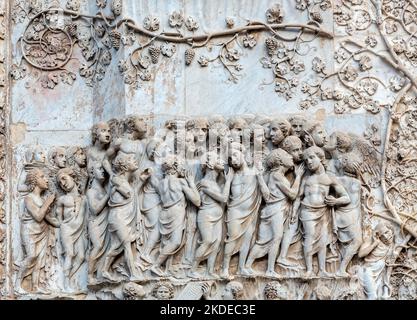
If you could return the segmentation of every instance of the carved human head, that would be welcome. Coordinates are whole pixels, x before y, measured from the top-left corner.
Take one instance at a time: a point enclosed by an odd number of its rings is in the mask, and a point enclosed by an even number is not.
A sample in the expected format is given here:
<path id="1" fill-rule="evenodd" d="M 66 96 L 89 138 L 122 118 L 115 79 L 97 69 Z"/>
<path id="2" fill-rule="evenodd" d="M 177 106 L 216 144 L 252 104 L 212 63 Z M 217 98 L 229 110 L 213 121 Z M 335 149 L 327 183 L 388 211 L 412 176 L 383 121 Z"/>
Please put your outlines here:
<path id="1" fill-rule="evenodd" d="M 394 238 L 394 231 L 392 227 L 389 223 L 385 222 L 380 222 L 375 226 L 375 231 L 376 237 L 380 239 L 385 245 L 388 245 L 392 243 Z"/>
<path id="2" fill-rule="evenodd" d="M 81 168 L 86 167 L 87 161 L 86 152 L 85 154 L 85 149 L 77 146 L 77 147 L 70 148 L 68 151 L 68 161 L 71 166 L 76 165 L 80 167 Z"/>
<path id="3" fill-rule="evenodd" d="M 294 166 L 294 164 L 292 156 L 284 150 L 280 148 L 278 148 L 271 151 L 266 158 L 266 166 L 272 170 L 278 168 L 282 166 L 286 169 L 288 170 L 290 168 Z"/>
<path id="4" fill-rule="evenodd" d="M 283 139 L 289 135 L 291 129 L 291 125 L 286 119 L 280 118 L 276 118 L 271 121 L 270 126 L 270 137 L 271 141 L 274 146 L 278 146 L 283 140 Z"/>
<path id="5" fill-rule="evenodd" d="M 61 147 L 57 147 L 53 149 L 51 155 L 51 160 L 54 166 L 58 167 L 59 168 L 65 168 L 67 163 L 66 153 L 66 149 Z"/>
<path id="6" fill-rule="evenodd" d="M 33 149 L 32 156 L 32 161 L 39 163 L 45 163 L 46 161 L 46 156 L 43 150 L 40 145 L 36 145 Z"/>
<path id="7" fill-rule="evenodd" d="M 154 137 L 155 138 L 150 139 L 146 147 L 146 153 L 148 158 L 152 161 L 153 161 L 155 160 L 155 156 L 160 156 L 160 154 L 158 154 L 158 151 L 160 147 L 160 145 L 164 143 L 164 142 L 162 139 Z"/>
<path id="8" fill-rule="evenodd" d="M 146 294 L 145 290 L 144 290 L 143 286 L 140 285 L 133 282 L 127 282 L 123 287 L 123 291 L 124 299 L 127 300 L 139 300 L 144 298 Z"/>
<path id="9" fill-rule="evenodd" d="M 116 173 L 122 174 L 128 172 L 132 172 L 138 169 L 138 165 L 133 155 L 132 154 L 118 153 L 118 154 L 111 164 L 113 164 L 113 168 Z"/>
<path id="10" fill-rule="evenodd" d="M 258 115 L 256 119 L 255 118 L 255 123 L 260 125 L 263 126 L 265 139 L 270 139 L 270 125 L 272 120 L 271 117 L 264 115 Z"/>
<path id="11" fill-rule="evenodd" d="M 243 298 L 244 290 L 243 284 L 237 281 L 230 281 L 225 287 L 223 292 L 222 295 L 223 300 L 240 300 Z"/>
<path id="12" fill-rule="evenodd" d="M 62 190 L 66 192 L 68 192 L 72 191 L 76 184 L 75 183 L 75 174 L 72 168 L 63 168 L 58 171 L 57 176 L 56 178 L 58 183 Z"/>
<path id="13" fill-rule="evenodd" d="M 309 121 L 311 122 L 306 122 L 305 129 L 305 131 L 309 133 L 313 139 L 314 142 L 316 146 L 321 147 L 322 147 L 327 143 L 328 137 L 327 133 L 321 123 L 317 121 Z"/>
<path id="14" fill-rule="evenodd" d="M 93 181 L 91 180 L 95 179 L 101 182 L 105 180 L 106 177 L 104 168 L 103 167 L 101 163 L 96 161 L 94 161 L 89 163 L 88 172 L 90 177 L 90 181 Z"/>
<path id="15" fill-rule="evenodd" d="M 185 121 L 181 119 L 171 119 L 167 121 L 166 120 L 165 127 L 170 130 L 174 133 L 176 134 L 181 130 L 185 130 Z"/>
<path id="16" fill-rule="evenodd" d="M 231 138 L 234 142 L 242 142 L 242 139 L 244 132 L 248 127 L 246 120 L 241 117 L 234 117 L 229 120 L 229 126 Z"/>
<path id="17" fill-rule="evenodd" d="M 151 294 L 157 299 L 160 300 L 169 300 L 173 299 L 174 295 L 174 289 L 171 283 L 167 282 L 158 282 L 154 287 Z"/>
<path id="18" fill-rule="evenodd" d="M 229 151 L 229 163 L 232 167 L 236 169 L 240 169 L 245 163 L 245 157 L 244 153 L 245 151 L 245 147 L 241 144 L 237 142 L 234 142 L 230 144 Z"/>
<path id="19" fill-rule="evenodd" d="M 405 118 L 408 125 L 415 129 L 417 129 L 417 112 L 416 110 L 410 111 L 412 112 L 407 113 Z"/>
<path id="20" fill-rule="evenodd" d="M 225 167 L 223 162 L 219 155 L 214 151 L 213 151 L 205 153 L 202 157 L 202 165 L 203 169 L 206 169 L 215 170 L 219 172 L 223 172 Z"/>
<path id="21" fill-rule="evenodd" d="M 267 283 L 264 289 L 264 296 L 265 300 L 286 300 L 288 299 L 287 295 L 287 291 L 285 289 L 280 283 L 276 281 L 272 281 Z"/>
<path id="22" fill-rule="evenodd" d="M 314 146 L 307 148 L 303 153 L 303 157 L 307 166 L 308 169 L 312 172 L 314 172 L 318 170 L 320 166 L 324 164 L 325 159 L 325 155 L 324 151 L 320 148 L 316 146 Z"/>
<path id="23" fill-rule="evenodd" d="M 300 138 L 302 138 L 304 134 L 305 126 L 306 122 L 306 118 L 304 116 L 298 115 L 294 115 L 288 119 L 291 125 L 292 131 L 292 133 Z"/>
<path id="24" fill-rule="evenodd" d="M 142 139 L 147 136 L 148 130 L 148 124 L 144 118 L 136 116 L 129 116 L 125 121 L 125 131 L 133 136 L 134 139 Z"/>
<path id="25" fill-rule="evenodd" d="M 303 159 L 303 147 L 301 139 L 294 135 L 293 135 L 286 137 L 282 142 L 281 147 L 286 151 L 293 157 L 293 161 L 296 163 L 300 163 Z"/>
<path id="26" fill-rule="evenodd" d="M 162 170 L 163 170 L 165 174 L 172 175 L 179 174 L 177 175 L 183 176 L 184 174 L 184 160 L 180 156 L 172 154 L 168 154 L 162 161 Z"/>
<path id="27" fill-rule="evenodd" d="M 335 165 L 337 170 L 340 171 L 345 174 L 356 176 L 358 173 L 356 167 L 360 166 L 362 162 L 362 161 L 361 157 L 356 153 L 355 152 L 351 152 L 344 154 L 340 154 L 337 160 Z"/>
<path id="28" fill-rule="evenodd" d="M 340 152 L 342 153 L 346 153 L 352 150 L 352 138 L 347 134 L 343 132 L 337 131 L 330 136 L 330 141 L 332 141 L 332 144 L 335 145 L 336 149 Z"/>
<path id="29" fill-rule="evenodd" d="M 216 123 L 210 124 L 209 131 L 209 150 L 211 150 L 222 144 L 227 144 L 230 140 L 229 141 L 230 136 L 230 132 L 229 128 L 226 123 L 222 122 L 214 122 Z"/>
<path id="30" fill-rule="evenodd" d="M 28 192 L 32 192 L 35 188 L 37 185 L 39 189 L 43 191 L 48 189 L 48 180 L 45 174 L 41 169 L 36 168 L 34 169 L 29 170 L 26 176 L 25 183 L 28 188 Z"/>
<path id="31" fill-rule="evenodd" d="M 96 124 L 95 124 L 92 129 L 92 143 L 95 144 L 98 142 L 101 144 L 105 145 L 110 143 L 111 139 L 110 128 L 109 124 L 105 122 L 100 122 Z"/>
<path id="32" fill-rule="evenodd" d="M 203 144 L 206 142 L 207 138 L 208 128 L 209 127 L 208 120 L 205 118 L 201 117 L 199 118 L 191 119 L 187 121 L 186 125 L 187 131 L 191 131 L 192 132 L 194 136 L 195 142 L 199 144 Z"/>

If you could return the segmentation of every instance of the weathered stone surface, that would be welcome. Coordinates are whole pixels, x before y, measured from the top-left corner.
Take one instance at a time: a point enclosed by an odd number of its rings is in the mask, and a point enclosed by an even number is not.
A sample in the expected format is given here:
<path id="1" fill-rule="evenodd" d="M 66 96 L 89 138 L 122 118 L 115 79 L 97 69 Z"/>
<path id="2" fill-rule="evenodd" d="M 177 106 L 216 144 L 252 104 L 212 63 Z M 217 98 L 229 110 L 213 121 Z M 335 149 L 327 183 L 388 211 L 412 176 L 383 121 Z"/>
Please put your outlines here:
<path id="1" fill-rule="evenodd" d="M 0 3 L 0 293 L 6 299 L 415 299 L 417 288 L 415 178 L 417 115 L 417 36 L 416 4 L 412 0 L 312 1 L 233 0 L 229 1 L 178 0 L 172 1 L 14 0 Z"/>

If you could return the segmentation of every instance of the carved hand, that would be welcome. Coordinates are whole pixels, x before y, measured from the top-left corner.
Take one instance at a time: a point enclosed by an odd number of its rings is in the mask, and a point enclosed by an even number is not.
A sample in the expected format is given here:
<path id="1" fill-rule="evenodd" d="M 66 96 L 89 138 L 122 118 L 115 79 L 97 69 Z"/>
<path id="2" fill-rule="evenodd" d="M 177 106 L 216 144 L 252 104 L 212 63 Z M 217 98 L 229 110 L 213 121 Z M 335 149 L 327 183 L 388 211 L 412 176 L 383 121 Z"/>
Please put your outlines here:
<path id="1" fill-rule="evenodd" d="M 333 196 L 326 196 L 324 200 L 325 203 L 330 206 L 334 206 L 339 204 L 337 199 Z"/>
<path id="2" fill-rule="evenodd" d="M 302 177 L 304 175 L 305 171 L 305 164 L 303 163 L 296 169 L 295 173 L 297 177 Z"/>
<path id="3" fill-rule="evenodd" d="M 54 202 L 55 198 L 55 194 L 50 194 L 52 195 L 49 195 L 45 201 L 45 203 L 46 203 L 48 207 Z"/>

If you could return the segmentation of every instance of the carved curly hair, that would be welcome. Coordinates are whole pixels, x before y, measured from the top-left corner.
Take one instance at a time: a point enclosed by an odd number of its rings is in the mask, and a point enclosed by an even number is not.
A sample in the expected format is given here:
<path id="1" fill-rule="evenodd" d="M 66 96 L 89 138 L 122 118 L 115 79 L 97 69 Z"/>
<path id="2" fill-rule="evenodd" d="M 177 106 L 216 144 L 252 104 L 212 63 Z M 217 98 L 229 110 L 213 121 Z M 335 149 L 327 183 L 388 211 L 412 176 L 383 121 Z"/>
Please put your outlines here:
<path id="1" fill-rule="evenodd" d="M 129 171 L 129 164 L 136 162 L 132 155 L 125 154 L 120 152 L 112 162 L 114 170 L 119 173 L 123 173 Z"/>
<path id="2" fill-rule="evenodd" d="M 158 282 L 153 288 L 151 292 L 151 295 L 156 298 L 157 298 L 157 293 L 160 287 L 164 287 L 168 289 L 170 294 L 168 299 L 173 299 L 174 295 L 174 288 L 172 284 L 168 282 Z"/>
<path id="3" fill-rule="evenodd" d="M 230 289 L 235 300 L 240 300 L 243 298 L 243 294 L 244 290 L 242 283 L 241 283 L 237 281 L 231 281 L 225 286 L 228 286 Z"/>
<path id="4" fill-rule="evenodd" d="M 37 185 L 39 176 L 43 173 L 40 169 L 36 168 L 35 169 L 31 169 L 27 174 L 25 179 L 25 183 L 28 188 L 28 191 L 31 192 L 35 189 L 36 185 Z"/>
<path id="5" fill-rule="evenodd" d="M 282 162 L 283 157 L 291 157 L 286 151 L 280 148 L 279 148 L 271 151 L 266 158 L 266 164 L 268 168 L 276 168 L 280 166 L 282 166 L 283 162 L 283 160 Z"/>
<path id="6" fill-rule="evenodd" d="M 267 283 L 264 289 L 264 295 L 266 300 L 285 300 L 287 299 L 287 295 L 285 290 L 278 282 L 275 281 Z"/>

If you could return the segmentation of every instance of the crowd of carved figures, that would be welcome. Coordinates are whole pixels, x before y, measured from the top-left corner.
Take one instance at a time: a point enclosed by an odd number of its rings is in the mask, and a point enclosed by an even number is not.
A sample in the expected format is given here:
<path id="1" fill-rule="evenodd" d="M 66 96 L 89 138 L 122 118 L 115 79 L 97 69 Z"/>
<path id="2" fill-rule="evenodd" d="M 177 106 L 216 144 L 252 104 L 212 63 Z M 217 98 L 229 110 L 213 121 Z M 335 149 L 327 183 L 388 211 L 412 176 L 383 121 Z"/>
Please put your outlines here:
<path id="1" fill-rule="evenodd" d="M 110 283 L 133 282 L 125 290 L 135 292 L 136 283 L 157 279 L 208 281 L 232 280 L 237 277 L 264 277 L 274 279 L 297 277 L 309 279 L 343 279 L 358 278 L 365 296 L 372 299 L 390 296 L 385 266 L 394 258 L 394 230 L 391 223 L 380 219 L 370 233 L 366 229 L 372 219 L 363 206 L 369 196 L 369 181 L 378 174 L 379 156 L 373 146 L 362 137 L 344 132 L 326 132 L 323 123 L 297 115 L 286 117 L 270 117 L 262 115 L 235 116 L 228 119 L 217 115 L 209 117 L 167 120 L 163 127 L 155 131 L 149 118 L 136 116 L 97 123 L 92 129 L 92 145 L 87 147 L 56 147 L 47 151 L 38 146 L 33 147 L 26 153 L 26 161 L 18 182 L 18 190 L 22 195 L 20 218 L 23 255 L 15 285 L 19 293 L 31 292 L 40 293 L 48 291 L 42 279 L 54 256 L 61 265 L 65 277 L 64 292 L 75 292 L 84 290 L 78 274 L 88 272 L 88 285 Z"/>

